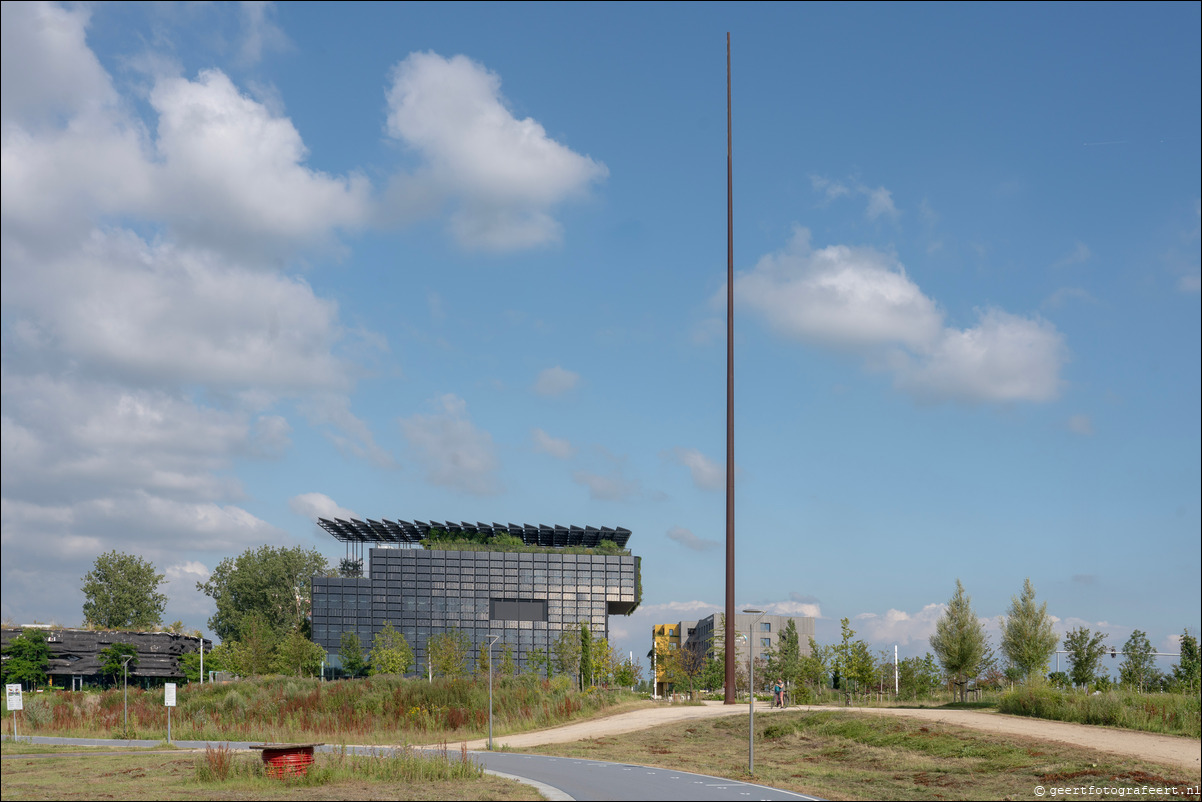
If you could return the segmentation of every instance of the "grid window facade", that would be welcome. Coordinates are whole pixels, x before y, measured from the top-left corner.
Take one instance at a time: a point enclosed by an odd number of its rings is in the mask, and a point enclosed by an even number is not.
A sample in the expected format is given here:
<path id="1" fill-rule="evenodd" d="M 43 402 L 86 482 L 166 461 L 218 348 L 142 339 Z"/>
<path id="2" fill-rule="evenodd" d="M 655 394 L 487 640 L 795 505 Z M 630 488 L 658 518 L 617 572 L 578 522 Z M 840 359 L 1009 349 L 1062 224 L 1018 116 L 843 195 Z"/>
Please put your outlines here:
<path id="1" fill-rule="evenodd" d="M 522 553 L 383 548 L 371 548 L 369 578 L 348 579 L 321 577 L 312 578 L 313 638 L 336 664 L 343 631 L 355 631 L 364 650 L 370 649 L 372 637 L 388 623 L 403 634 L 415 653 L 415 672 L 424 674 L 427 666 L 427 642 L 430 637 L 456 628 L 468 637 L 474 659 L 493 633 L 501 636 L 494 648 L 494 659 L 509 644 L 519 671 L 524 670 L 536 649 L 546 653 L 564 630 L 578 630 L 581 622 L 588 624 L 594 635 L 609 638 L 608 617 L 612 614 L 628 614 L 635 609 L 636 558 L 629 555 Z"/>

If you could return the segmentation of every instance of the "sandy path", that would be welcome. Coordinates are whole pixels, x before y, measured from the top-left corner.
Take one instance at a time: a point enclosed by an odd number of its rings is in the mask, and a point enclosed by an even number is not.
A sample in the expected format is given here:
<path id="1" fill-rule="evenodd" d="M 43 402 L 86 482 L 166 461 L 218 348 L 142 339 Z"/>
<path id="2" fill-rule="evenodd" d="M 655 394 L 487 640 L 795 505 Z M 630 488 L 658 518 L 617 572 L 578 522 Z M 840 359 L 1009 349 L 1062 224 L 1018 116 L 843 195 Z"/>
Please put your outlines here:
<path id="1" fill-rule="evenodd" d="M 1060 742 L 1185 768 L 1202 773 L 1202 742 L 1186 738 L 1015 716 L 983 711 L 874 708 L 793 707 L 797 709 L 836 712 L 840 710 L 877 715 L 903 716 L 987 731 Z M 521 748 L 611 736 L 687 720 L 733 715 L 747 715 L 747 705 L 725 705 L 719 702 L 710 702 L 700 706 L 666 706 L 630 712 L 540 731 L 494 737 L 494 748 L 505 746 Z M 473 750 L 487 749 L 487 739 L 467 742 L 467 748 Z M 756 707 L 757 714 L 771 715 L 778 712 L 763 704 Z"/>

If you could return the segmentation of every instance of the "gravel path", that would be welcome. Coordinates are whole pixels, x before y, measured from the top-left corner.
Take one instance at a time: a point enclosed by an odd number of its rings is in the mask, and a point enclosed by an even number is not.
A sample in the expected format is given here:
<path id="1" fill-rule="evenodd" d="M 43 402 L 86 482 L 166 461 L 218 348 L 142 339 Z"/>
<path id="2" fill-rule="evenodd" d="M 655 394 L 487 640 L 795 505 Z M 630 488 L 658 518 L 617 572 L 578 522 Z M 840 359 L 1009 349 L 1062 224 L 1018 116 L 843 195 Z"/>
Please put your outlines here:
<path id="1" fill-rule="evenodd" d="M 873 708 L 795 707 L 789 709 L 833 712 L 844 711 L 875 715 L 910 717 L 986 731 L 1066 743 L 1120 755 L 1130 756 L 1202 772 L 1202 742 L 1188 738 L 1007 715 L 987 711 Z M 615 735 L 687 720 L 747 714 L 747 705 L 726 705 L 720 702 L 708 702 L 702 705 L 669 705 L 615 715 L 540 731 L 494 737 L 494 748 L 505 746 L 524 748 L 551 743 L 561 743 Z M 469 750 L 487 750 L 487 738 L 466 743 Z M 756 706 L 757 714 L 774 714 L 782 711 L 772 709 L 765 703 Z"/>

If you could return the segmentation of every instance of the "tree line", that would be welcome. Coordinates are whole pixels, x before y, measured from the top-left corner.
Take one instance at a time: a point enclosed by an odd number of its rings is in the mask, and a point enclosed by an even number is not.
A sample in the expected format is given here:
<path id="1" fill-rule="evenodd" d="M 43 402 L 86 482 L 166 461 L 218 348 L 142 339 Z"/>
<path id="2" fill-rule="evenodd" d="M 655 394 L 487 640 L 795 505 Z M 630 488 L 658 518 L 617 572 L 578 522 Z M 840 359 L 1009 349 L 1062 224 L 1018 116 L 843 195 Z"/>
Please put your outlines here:
<path id="1" fill-rule="evenodd" d="M 921 698 L 947 686 L 964 701 L 971 687 L 991 688 L 1042 680 L 1063 688 L 1104 690 L 1114 683 L 1102 668 L 1105 655 L 1122 656 L 1117 684 L 1136 691 L 1199 692 L 1201 664 L 1198 639 L 1186 629 L 1180 638 L 1181 656 L 1169 672 L 1161 673 L 1155 665 L 1155 652 L 1145 632 L 1136 629 L 1120 650 L 1107 645 L 1108 634 L 1077 626 L 1060 639 L 1044 604 L 1037 603 L 1035 588 L 1028 578 L 1000 622 L 1000 643 L 995 651 L 959 579 L 929 641 L 931 649 L 922 657 L 911 657 L 896 661 L 886 652 L 873 653 L 867 642 L 857 638 L 848 618 L 841 619 L 841 642 L 823 646 L 809 639 L 809 655 L 802 654 L 796 627 L 790 619 L 782 629 L 775 647 L 756 659 L 755 676 L 766 683 L 782 678 L 796 703 L 811 701 L 820 689 L 834 689 L 854 695 L 896 690 L 901 698 Z M 715 690 L 724 686 L 724 648 L 720 623 L 707 649 L 656 647 L 656 665 L 674 687 L 692 692 L 699 689 Z M 1060 644 L 1066 656 L 1067 671 L 1051 672 L 1051 659 Z M 736 665 L 736 689 L 747 689 L 748 665 Z"/>

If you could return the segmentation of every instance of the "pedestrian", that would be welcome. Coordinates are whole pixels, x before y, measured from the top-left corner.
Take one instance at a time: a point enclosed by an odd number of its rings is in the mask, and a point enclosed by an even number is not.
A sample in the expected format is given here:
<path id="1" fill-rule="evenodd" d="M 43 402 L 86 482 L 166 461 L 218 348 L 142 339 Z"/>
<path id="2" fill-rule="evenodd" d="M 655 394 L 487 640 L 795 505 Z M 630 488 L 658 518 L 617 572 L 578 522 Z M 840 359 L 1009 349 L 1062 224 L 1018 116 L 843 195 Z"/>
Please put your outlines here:
<path id="1" fill-rule="evenodd" d="M 775 681 L 774 688 L 774 696 L 773 707 L 783 707 L 783 681 L 779 679 Z"/>

